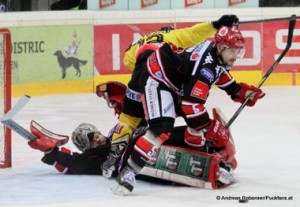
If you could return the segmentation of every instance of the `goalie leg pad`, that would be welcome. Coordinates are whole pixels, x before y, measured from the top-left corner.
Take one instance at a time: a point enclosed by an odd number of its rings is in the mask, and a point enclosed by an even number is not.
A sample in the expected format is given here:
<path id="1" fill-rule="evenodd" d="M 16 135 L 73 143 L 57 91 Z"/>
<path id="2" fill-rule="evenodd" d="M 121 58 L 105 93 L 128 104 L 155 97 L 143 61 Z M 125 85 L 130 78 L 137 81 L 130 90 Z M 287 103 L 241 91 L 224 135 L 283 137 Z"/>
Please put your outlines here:
<path id="1" fill-rule="evenodd" d="M 69 137 L 68 136 L 56 134 L 46 129 L 40 125 L 36 122 L 35 121 L 31 121 L 30 129 L 33 134 L 39 138 L 32 140 L 28 142 L 29 146 L 34 149 L 37 149 L 43 152 L 50 152 L 53 148 L 61 146 L 67 143 L 69 139 Z"/>
<path id="2" fill-rule="evenodd" d="M 220 167 L 220 163 L 224 164 L 223 163 L 221 158 L 215 155 L 194 150 L 164 145 L 159 148 L 157 160 L 154 166 L 148 164 L 141 170 L 140 174 L 146 175 L 187 185 L 195 187 L 211 189 L 215 189 L 222 188 L 236 182 L 232 175 L 229 168 Z M 227 172 L 223 171 L 226 170 Z"/>

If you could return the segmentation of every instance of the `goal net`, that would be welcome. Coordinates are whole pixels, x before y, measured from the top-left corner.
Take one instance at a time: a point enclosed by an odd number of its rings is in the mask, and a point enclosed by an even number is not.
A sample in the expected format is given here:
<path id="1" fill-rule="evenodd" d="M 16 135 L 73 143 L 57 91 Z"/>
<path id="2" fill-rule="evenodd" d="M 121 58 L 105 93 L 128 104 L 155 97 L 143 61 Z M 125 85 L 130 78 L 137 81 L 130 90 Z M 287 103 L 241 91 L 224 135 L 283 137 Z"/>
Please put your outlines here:
<path id="1" fill-rule="evenodd" d="M 11 39 L 10 30 L 3 28 L 2 30 L 0 27 L 0 101 L 0 119 L 10 109 L 11 105 Z M 1 122 L 0 125 L 0 168 L 11 167 L 11 133 L 10 129 L 6 128 Z"/>

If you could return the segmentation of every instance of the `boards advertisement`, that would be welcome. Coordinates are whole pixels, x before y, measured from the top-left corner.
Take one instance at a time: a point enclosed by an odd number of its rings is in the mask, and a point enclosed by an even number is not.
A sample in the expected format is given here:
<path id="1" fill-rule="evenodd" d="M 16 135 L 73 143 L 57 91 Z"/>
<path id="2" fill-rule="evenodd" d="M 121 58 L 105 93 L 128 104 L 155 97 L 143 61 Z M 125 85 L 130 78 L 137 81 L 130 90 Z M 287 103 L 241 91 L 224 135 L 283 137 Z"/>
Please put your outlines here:
<path id="1" fill-rule="evenodd" d="M 57 25 L 55 26 L 42 26 L 10 28 L 12 39 L 12 81 L 15 87 L 21 86 L 17 90 L 13 90 L 18 94 L 25 94 L 29 92 L 32 94 L 43 94 L 43 91 L 47 91 L 51 87 L 53 92 L 57 93 L 67 91 L 82 92 L 81 88 L 86 91 L 85 83 L 88 82 L 92 83 L 94 75 L 93 60 L 93 31 L 91 26 L 87 25 Z M 80 87 L 74 88 L 71 83 L 78 81 L 83 81 Z"/>
<path id="2" fill-rule="evenodd" d="M 181 28 L 193 25 L 195 23 L 178 23 L 174 24 L 168 23 L 153 23 L 149 24 L 126 24 L 109 26 L 111 25 L 98 25 L 94 27 L 95 47 L 95 67 L 99 74 L 130 74 L 132 71 L 125 68 L 122 62 L 125 50 L 127 49 L 129 45 L 143 35 L 159 29 L 163 26 L 172 26 L 177 28 Z M 238 60 L 232 70 L 244 70 L 248 71 L 255 70 L 261 70 L 264 72 L 269 69 L 269 68 L 277 58 L 285 47 L 288 31 L 288 21 L 282 21 L 278 22 L 271 22 L 240 25 L 239 27 L 246 41 L 246 53 L 243 59 Z M 274 72 L 300 72 L 300 60 L 299 56 L 300 52 L 300 29 L 298 29 L 300 25 L 299 21 L 297 21 L 294 33 L 294 37 L 292 46 L 290 50 L 282 60 Z"/>
<path id="3" fill-rule="evenodd" d="M 242 8 L 259 7 L 259 0 L 95 0 L 91 1 L 88 1 L 88 10 L 152 10 L 173 9 L 184 9 L 219 8 Z"/>

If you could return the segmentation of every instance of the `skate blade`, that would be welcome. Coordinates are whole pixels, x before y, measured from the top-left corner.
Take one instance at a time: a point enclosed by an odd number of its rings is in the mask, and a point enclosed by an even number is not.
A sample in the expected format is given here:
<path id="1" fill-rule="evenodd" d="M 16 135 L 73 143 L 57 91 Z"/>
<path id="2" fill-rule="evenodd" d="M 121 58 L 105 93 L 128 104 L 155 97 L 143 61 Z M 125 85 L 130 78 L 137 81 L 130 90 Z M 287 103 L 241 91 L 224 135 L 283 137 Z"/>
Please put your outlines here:
<path id="1" fill-rule="evenodd" d="M 112 186 L 111 190 L 114 194 L 122 196 L 126 196 L 131 193 L 128 189 L 123 186 L 122 186 L 117 183 L 116 183 Z"/>

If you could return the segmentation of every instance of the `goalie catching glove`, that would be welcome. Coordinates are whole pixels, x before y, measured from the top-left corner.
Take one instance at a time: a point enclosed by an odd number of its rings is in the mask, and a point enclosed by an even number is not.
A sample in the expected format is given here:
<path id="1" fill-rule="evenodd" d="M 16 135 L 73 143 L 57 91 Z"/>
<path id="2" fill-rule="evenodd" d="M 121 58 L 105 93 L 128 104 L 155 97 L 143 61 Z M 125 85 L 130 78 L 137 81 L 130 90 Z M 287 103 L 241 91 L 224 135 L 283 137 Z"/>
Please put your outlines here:
<path id="1" fill-rule="evenodd" d="M 41 151 L 46 153 L 50 152 L 56 147 L 62 146 L 63 145 L 67 143 L 69 139 L 69 137 L 64 135 L 59 135 L 52 132 L 46 129 L 40 125 L 36 122 L 32 120 L 31 123 L 30 127 L 31 133 L 35 135 L 37 138 L 32 140 L 28 142 L 28 144 L 31 148 L 40 150 Z"/>
<path id="2" fill-rule="evenodd" d="M 115 114 L 120 115 L 120 114 L 122 111 L 123 101 L 126 93 L 127 87 L 122 83 L 114 81 L 107 81 L 109 82 L 102 83 L 96 86 L 96 93 L 99 97 L 103 97 L 106 101 L 109 108 L 114 108 L 115 112 Z"/>
<path id="3" fill-rule="evenodd" d="M 249 85 L 245 83 L 239 83 L 239 88 L 238 92 L 232 94 L 231 96 L 232 100 L 233 100 L 236 102 L 243 103 L 249 96 L 249 99 L 246 104 L 248 106 L 254 106 L 258 99 L 260 99 L 264 97 L 265 95 L 261 89 L 256 87 L 252 85 Z"/>

